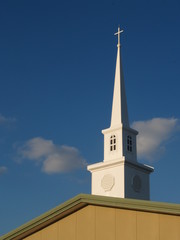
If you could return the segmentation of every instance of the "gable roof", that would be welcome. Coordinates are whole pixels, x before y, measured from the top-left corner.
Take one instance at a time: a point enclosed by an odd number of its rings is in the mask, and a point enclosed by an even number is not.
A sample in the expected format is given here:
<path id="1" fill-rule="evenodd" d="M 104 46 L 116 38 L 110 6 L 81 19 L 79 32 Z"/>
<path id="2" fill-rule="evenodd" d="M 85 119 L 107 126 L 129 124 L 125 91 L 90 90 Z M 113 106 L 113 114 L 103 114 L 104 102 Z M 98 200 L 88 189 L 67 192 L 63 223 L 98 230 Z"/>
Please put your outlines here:
<path id="1" fill-rule="evenodd" d="M 125 209 L 141 211 L 167 214 L 174 215 L 180 215 L 180 204 L 176 204 L 156 202 L 140 200 L 130 199 L 125 199 L 110 197 L 99 196 L 84 194 L 80 194 L 69 200 L 47 212 L 34 219 L 14 230 L 6 234 L 0 238 L 0 240 L 18 240 L 26 237 L 31 234 L 44 228 L 57 221 L 86 206 L 91 205 L 109 207 Z"/>

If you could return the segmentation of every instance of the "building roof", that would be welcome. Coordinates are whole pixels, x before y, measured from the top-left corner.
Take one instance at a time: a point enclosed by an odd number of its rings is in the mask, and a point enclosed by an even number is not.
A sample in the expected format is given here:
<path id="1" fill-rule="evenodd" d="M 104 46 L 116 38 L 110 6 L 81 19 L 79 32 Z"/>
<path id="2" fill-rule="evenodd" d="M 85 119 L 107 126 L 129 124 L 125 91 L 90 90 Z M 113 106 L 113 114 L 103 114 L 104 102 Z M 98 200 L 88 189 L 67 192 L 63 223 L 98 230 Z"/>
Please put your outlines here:
<path id="1" fill-rule="evenodd" d="M 44 228 L 57 221 L 86 206 L 91 205 L 99 206 L 116 208 L 132 210 L 148 212 L 160 213 L 174 215 L 180 215 L 180 204 L 165 203 L 140 200 L 130 199 L 126 199 L 110 197 L 99 196 L 84 194 L 80 194 L 60 205 L 45 213 L 14 230 L 0 237 L 0 240 L 17 240 L 26 237 L 31 234 Z"/>

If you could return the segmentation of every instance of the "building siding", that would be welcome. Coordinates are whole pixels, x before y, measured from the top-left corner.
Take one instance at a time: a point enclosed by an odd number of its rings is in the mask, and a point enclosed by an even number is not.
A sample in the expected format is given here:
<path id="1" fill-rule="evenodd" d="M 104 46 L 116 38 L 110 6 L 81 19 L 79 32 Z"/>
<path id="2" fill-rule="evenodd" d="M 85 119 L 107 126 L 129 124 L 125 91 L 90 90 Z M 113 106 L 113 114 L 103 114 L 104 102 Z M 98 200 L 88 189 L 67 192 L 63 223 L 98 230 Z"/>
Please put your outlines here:
<path id="1" fill-rule="evenodd" d="M 110 240 L 108 239 L 115 240 L 145 240 L 143 239 L 150 240 L 180 240 L 180 216 L 169 215 L 167 214 L 153 213 L 131 210 L 120 209 L 114 208 L 89 205 L 68 216 L 37 232 L 23 239 L 25 240 L 85 240 Z"/>

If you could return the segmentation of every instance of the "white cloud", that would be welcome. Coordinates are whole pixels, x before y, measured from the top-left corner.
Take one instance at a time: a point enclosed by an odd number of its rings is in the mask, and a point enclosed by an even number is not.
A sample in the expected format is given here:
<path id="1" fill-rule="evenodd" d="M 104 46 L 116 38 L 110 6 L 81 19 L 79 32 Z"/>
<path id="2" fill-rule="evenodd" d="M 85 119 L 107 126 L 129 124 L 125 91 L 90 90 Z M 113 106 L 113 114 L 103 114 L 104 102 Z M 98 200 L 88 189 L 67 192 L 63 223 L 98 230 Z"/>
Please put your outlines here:
<path id="1" fill-rule="evenodd" d="M 7 167 L 3 166 L 0 166 L 0 175 L 2 175 L 7 171 Z"/>
<path id="2" fill-rule="evenodd" d="M 67 172 L 82 168 L 86 166 L 87 165 L 85 160 L 81 155 L 78 149 L 68 146 L 63 146 L 65 145 L 59 146 L 54 144 L 53 141 L 44 139 L 40 137 L 36 137 L 36 138 L 31 139 L 17 149 L 18 150 L 18 154 L 21 159 L 27 159 L 32 160 L 39 164 L 41 164 L 41 170 L 46 173 L 50 174 L 57 173 Z"/>
<path id="3" fill-rule="evenodd" d="M 38 137 L 29 140 L 22 145 L 24 146 L 19 147 L 18 150 L 19 155 L 20 155 L 24 158 L 30 159 L 35 161 L 38 160 L 38 161 L 42 160 L 43 157 L 46 157 L 51 154 L 55 151 L 56 147 L 51 140 L 48 140 Z"/>
<path id="4" fill-rule="evenodd" d="M 152 161 L 160 157 L 161 155 L 165 150 L 165 145 L 167 141 L 171 138 L 173 133 L 179 128 L 178 123 L 178 119 L 172 118 L 153 118 L 153 119 L 145 121 L 137 121 L 132 124 L 132 128 L 136 129 L 139 133 L 137 139 L 137 150 L 138 156 L 140 159 L 144 159 Z"/>
<path id="5" fill-rule="evenodd" d="M 0 125 L 8 124 L 16 121 L 16 119 L 14 118 L 8 118 L 6 117 L 1 114 L 0 115 Z"/>

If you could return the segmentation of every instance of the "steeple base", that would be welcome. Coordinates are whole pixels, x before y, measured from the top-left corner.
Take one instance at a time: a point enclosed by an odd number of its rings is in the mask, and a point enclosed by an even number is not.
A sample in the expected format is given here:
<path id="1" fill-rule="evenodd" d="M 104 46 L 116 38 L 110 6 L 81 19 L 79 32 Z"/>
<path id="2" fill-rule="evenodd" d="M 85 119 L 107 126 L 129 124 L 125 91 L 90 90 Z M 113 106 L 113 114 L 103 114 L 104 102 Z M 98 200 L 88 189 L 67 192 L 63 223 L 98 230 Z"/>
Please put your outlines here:
<path id="1" fill-rule="evenodd" d="M 97 195 L 116 197 L 125 198 L 133 198 L 137 199 L 150 200 L 150 191 L 149 176 L 153 169 L 152 167 L 138 163 L 133 163 L 122 158 L 123 159 L 112 160 L 107 162 L 103 162 L 91 165 L 88 166 L 88 170 L 92 173 L 92 194 Z"/>

